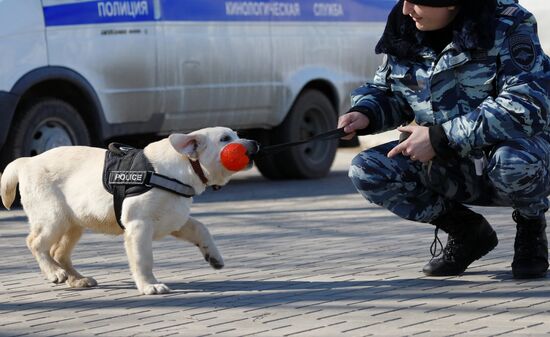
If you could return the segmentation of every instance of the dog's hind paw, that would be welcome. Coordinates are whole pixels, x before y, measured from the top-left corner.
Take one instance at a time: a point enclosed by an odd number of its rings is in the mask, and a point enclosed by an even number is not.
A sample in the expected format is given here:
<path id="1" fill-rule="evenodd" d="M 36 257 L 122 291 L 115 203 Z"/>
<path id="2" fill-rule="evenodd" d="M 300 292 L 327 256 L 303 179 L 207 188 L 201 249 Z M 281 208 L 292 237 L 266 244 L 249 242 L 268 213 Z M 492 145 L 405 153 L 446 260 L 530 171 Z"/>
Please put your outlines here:
<path id="1" fill-rule="evenodd" d="M 224 267 L 224 263 L 220 256 L 220 260 L 210 256 L 211 255 L 207 255 L 206 254 L 205 259 L 214 269 L 221 269 Z"/>
<path id="2" fill-rule="evenodd" d="M 164 284 L 160 283 L 158 284 L 151 284 L 145 285 L 141 291 L 142 294 L 148 295 L 163 294 L 170 293 L 171 289 L 167 286 Z"/>
<path id="3" fill-rule="evenodd" d="M 70 287 L 75 288 L 88 288 L 97 286 L 97 281 L 94 279 L 90 277 L 76 278 L 69 277 L 67 281 L 67 283 Z"/>

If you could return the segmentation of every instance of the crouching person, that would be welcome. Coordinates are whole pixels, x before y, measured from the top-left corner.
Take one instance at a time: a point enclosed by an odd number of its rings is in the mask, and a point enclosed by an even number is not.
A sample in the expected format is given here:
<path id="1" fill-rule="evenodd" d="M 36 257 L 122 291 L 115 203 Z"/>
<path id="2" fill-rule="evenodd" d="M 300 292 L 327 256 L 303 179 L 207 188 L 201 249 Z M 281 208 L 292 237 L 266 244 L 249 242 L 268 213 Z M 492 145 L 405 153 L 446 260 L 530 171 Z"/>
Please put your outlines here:
<path id="1" fill-rule="evenodd" d="M 377 53 L 387 54 L 384 63 L 378 70 L 373 82 L 365 84 L 352 93 L 352 109 L 339 119 L 339 126 L 351 135 L 371 134 L 387 130 L 415 121 L 416 125 L 398 127 L 408 138 L 378 146 L 364 151 L 354 158 L 349 174 L 358 191 L 368 200 L 381 206 L 406 219 L 433 224 L 439 229 L 448 233 L 447 244 L 439 256 L 434 256 L 422 270 L 429 276 L 460 275 L 473 262 L 491 251 L 498 243 L 497 235 L 485 218 L 464 205 L 513 207 L 513 219 L 517 225 L 512 270 L 514 278 L 536 278 L 545 276 L 548 268 L 548 248 L 545 217 L 550 191 L 550 138 L 549 115 L 550 61 L 541 49 L 533 16 L 512 0 L 422 0 L 406 1 L 400 0 L 390 13 L 384 33 L 376 48 Z"/>

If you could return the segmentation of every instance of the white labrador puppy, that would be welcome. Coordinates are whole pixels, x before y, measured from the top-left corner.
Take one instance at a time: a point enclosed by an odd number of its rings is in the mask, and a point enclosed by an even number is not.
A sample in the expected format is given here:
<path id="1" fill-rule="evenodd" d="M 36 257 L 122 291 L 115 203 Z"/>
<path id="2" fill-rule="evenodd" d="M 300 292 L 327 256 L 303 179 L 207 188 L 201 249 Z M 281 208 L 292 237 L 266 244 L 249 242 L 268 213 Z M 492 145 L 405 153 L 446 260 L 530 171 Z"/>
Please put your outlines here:
<path id="1" fill-rule="evenodd" d="M 0 191 L 3 203 L 8 209 L 14 201 L 18 182 L 21 196 L 21 202 L 30 222 L 30 233 L 27 238 L 27 245 L 36 259 L 42 271 L 50 281 L 57 283 L 65 282 L 71 287 L 79 288 L 96 286 L 97 282 L 93 278 L 80 275 L 71 264 L 71 253 L 86 227 L 97 232 L 124 236 L 126 250 L 130 268 L 138 290 L 143 294 L 167 293 L 171 290 L 156 279 L 152 272 L 153 266 L 152 241 L 170 235 L 195 244 L 212 267 L 218 269 L 223 267 L 223 260 L 207 228 L 201 222 L 189 216 L 192 198 L 179 195 L 161 188 L 153 188 L 142 194 L 125 198 L 120 212 L 120 222 L 124 229 L 117 222 L 113 205 L 113 196 L 104 187 L 102 179 L 106 150 L 92 147 L 72 146 L 55 148 L 33 157 L 19 158 L 8 165 L 0 179 Z M 181 182 L 197 195 L 203 192 L 207 186 L 226 185 L 234 171 L 226 170 L 220 162 L 220 152 L 225 145 L 232 142 L 241 142 L 250 154 L 256 152 L 258 147 L 256 142 L 239 138 L 235 132 L 228 128 L 217 127 L 198 130 L 188 134 L 173 134 L 166 138 L 150 144 L 144 148 L 143 153 L 158 174 Z M 191 164 L 192 159 L 197 161 L 204 174 L 202 179 Z"/>

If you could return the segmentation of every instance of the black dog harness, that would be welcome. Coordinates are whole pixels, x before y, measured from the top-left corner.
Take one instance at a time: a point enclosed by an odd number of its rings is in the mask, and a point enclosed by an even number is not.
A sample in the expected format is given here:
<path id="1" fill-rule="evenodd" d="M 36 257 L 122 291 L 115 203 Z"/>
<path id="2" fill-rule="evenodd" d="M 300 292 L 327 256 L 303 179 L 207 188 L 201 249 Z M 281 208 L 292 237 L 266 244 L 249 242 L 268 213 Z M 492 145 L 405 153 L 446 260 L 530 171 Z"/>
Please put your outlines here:
<path id="1" fill-rule="evenodd" d="M 127 197 L 139 195 L 146 192 L 155 187 L 189 198 L 194 196 L 195 192 L 194 188 L 175 179 L 170 178 L 155 172 L 153 166 L 145 156 L 142 149 L 138 149 L 118 143 L 110 143 L 106 153 L 103 174 L 103 184 L 105 189 L 113 195 L 114 208 L 117 221 L 120 227 L 124 230 L 121 220 L 121 210 L 123 201 Z"/>

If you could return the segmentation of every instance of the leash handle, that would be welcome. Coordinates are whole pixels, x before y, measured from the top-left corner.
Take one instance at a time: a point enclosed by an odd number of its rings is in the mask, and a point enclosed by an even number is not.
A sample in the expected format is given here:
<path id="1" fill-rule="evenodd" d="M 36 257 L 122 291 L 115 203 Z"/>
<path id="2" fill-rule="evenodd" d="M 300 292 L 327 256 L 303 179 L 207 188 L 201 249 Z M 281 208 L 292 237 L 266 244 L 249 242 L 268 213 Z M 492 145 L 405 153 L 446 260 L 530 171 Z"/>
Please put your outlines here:
<path id="1" fill-rule="evenodd" d="M 408 137 L 412 134 L 409 132 L 401 132 L 399 136 L 399 140 L 398 143 L 401 143 L 407 139 L 408 139 Z"/>
<path id="2" fill-rule="evenodd" d="M 314 141 L 325 140 L 329 140 L 343 137 L 348 134 L 344 131 L 344 127 L 335 129 L 322 133 L 316 135 L 306 140 L 296 141 L 262 147 L 260 148 L 259 152 L 254 155 L 256 157 L 275 154 L 290 147 L 299 145 Z"/>

